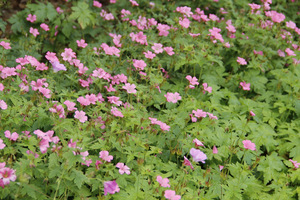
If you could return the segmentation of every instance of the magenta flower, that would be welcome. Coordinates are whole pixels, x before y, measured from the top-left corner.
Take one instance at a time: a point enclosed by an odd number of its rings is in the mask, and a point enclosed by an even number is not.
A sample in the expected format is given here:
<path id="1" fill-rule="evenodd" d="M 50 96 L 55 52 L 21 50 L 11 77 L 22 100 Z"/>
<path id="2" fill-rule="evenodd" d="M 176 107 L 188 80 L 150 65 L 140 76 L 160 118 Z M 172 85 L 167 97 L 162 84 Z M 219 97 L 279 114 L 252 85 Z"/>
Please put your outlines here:
<path id="1" fill-rule="evenodd" d="M 164 180 L 161 176 L 157 176 L 156 181 L 157 179 L 157 183 L 158 181 L 161 187 L 170 187 L 169 183 L 169 179 L 168 178 L 164 178 Z"/>
<path id="2" fill-rule="evenodd" d="M 99 2 L 94 0 L 93 2 L 93 6 L 96 7 L 101 8 L 102 6 L 103 5 Z"/>
<path id="3" fill-rule="evenodd" d="M 32 23 L 36 21 L 36 15 L 29 14 L 27 18 L 26 19 L 26 20 L 31 22 Z"/>
<path id="4" fill-rule="evenodd" d="M 297 161 L 294 161 L 291 159 L 288 160 L 291 161 L 295 168 L 299 168 L 300 164 L 300 163 L 297 163 Z"/>
<path id="5" fill-rule="evenodd" d="M 121 87 L 127 91 L 127 93 L 135 93 L 138 91 L 134 88 L 136 88 L 135 84 L 126 83 L 125 86 Z"/>
<path id="6" fill-rule="evenodd" d="M 29 32 L 34 35 L 35 38 L 38 34 L 39 35 L 38 29 L 37 29 L 30 27 L 30 31 Z"/>
<path id="7" fill-rule="evenodd" d="M 108 181 L 104 182 L 104 194 L 106 197 L 107 193 L 114 194 L 115 192 L 119 192 L 120 190 L 119 186 L 118 185 L 115 180 L 113 181 Z"/>
<path id="8" fill-rule="evenodd" d="M 253 116 L 255 116 L 255 113 L 252 111 L 250 111 L 250 115 Z"/>
<path id="9" fill-rule="evenodd" d="M 220 171 L 225 167 L 221 165 L 220 165 L 219 166 Z"/>
<path id="10" fill-rule="evenodd" d="M 85 48 L 88 44 L 84 42 L 86 41 L 82 39 L 79 41 L 80 40 L 76 40 L 78 47 L 80 47 Z"/>
<path id="11" fill-rule="evenodd" d="M 109 155 L 109 152 L 107 151 L 103 151 L 99 152 L 99 157 L 105 161 L 110 162 L 111 162 L 112 159 L 113 161 L 113 156 Z"/>
<path id="12" fill-rule="evenodd" d="M 175 191 L 171 190 L 166 190 L 164 196 L 166 199 L 173 200 L 180 200 L 181 198 L 181 196 L 180 195 L 176 195 Z"/>
<path id="13" fill-rule="evenodd" d="M 177 101 L 182 99 L 179 93 L 175 92 L 176 93 L 169 93 L 169 92 L 165 95 L 164 95 L 166 98 L 168 102 L 177 103 Z"/>
<path id="14" fill-rule="evenodd" d="M 212 87 L 208 87 L 208 84 L 206 83 L 201 84 L 203 85 L 204 89 L 203 93 L 205 94 L 205 90 L 206 91 L 209 93 L 213 92 L 212 91 Z"/>
<path id="15" fill-rule="evenodd" d="M 75 111 L 75 115 L 74 118 L 78 119 L 80 122 L 85 123 L 83 122 L 87 121 L 88 117 L 84 114 L 87 114 L 83 111 Z"/>
<path id="16" fill-rule="evenodd" d="M 245 140 L 241 142 L 244 144 L 244 148 L 247 149 L 254 151 L 256 150 L 256 146 L 254 142 L 253 144 L 250 140 Z"/>
<path id="17" fill-rule="evenodd" d="M 201 151 L 197 149 L 193 148 L 190 150 L 191 157 L 192 156 L 194 161 L 196 162 L 200 162 L 205 163 L 205 161 L 207 158 L 206 154 L 205 154 Z"/>
<path id="18" fill-rule="evenodd" d="M 48 25 L 44 23 L 43 22 L 40 26 L 43 30 L 48 31 L 50 30 Z"/>
<path id="19" fill-rule="evenodd" d="M 124 174 L 125 173 L 129 175 L 130 173 L 129 169 L 131 169 L 123 163 L 117 163 L 116 167 L 119 168 L 119 172 L 120 174 Z"/>
<path id="20" fill-rule="evenodd" d="M 4 149 L 6 145 L 4 144 L 2 139 L 0 137 L 0 149 Z"/>
<path id="21" fill-rule="evenodd" d="M 240 57 L 239 58 L 238 56 L 237 61 L 240 65 L 247 65 L 247 63 L 245 59 Z"/>
<path id="22" fill-rule="evenodd" d="M 241 87 L 242 85 L 243 90 L 248 90 L 249 92 L 250 88 L 250 83 L 246 83 L 244 80 L 244 82 L 240 82 Z"/>
<path id="23" fill-rule="evenodd" d="M 190 166 L 191 169 L 194 170 L 194 168 L 189 160 L 184 156 L 184 160 L 183 165 L 188 166 Z"/>
<path id="24" fill-rule="evenodd" d="M 3 167 L 5 168 L 1 168 L 0 171 L 0 180 L 2 180 L 3 184 L 3 185 L 7 185 L 11 182 L 9 181 L 13 181 L 13 183 L 16 179 L 17 178 L 15 174 L 15 170 L 11 169 L 7 167 Z"/>

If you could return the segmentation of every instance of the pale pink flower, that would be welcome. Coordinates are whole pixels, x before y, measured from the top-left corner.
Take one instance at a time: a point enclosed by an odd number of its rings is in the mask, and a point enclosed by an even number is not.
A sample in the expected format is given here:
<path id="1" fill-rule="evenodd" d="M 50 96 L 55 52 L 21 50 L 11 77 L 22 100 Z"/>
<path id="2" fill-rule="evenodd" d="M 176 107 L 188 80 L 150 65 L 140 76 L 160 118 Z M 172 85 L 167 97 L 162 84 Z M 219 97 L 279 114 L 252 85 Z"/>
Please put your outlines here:
<path id="1" fill-rule="evenodd" d="M 205 90 L 206 91 L 209 93 L 213 92 L 212 91 L 212 87 L 208 87 L 208 84 L 206 83 L 201 84 L 203 85 L 204 89 L 203 93 L 205 94 Z"/>
<path id="2" fill-rule="evenodd" d="M 88 120 L 88 117 L 84 114 L 87 114 L 83 111 L 75 111 L 75 116 L 73 117 L 77 119 L 82 123 L 83 123 Z"/>
<path id="3" fill-rule="evenodd" d="M 66 108 L 70 111 L 76 110 L 78 109 L 74 106 L 77 105 L 75 103 L 68 100 L 67 100 L 63 103 L 68 107 Z"/>
<path id="4" fill-rule="evenodd" d="M 180 200 L 181 198 L 181 196 L 180 195 L 176 195 L 175 191 L 171 190 L 166 190 L 164 194 L 164 196 L 166 199 L 173 200 Z"/>
<path id="5" fill-rule="evenodd" d="M 6 145 L 4 144 L 2 139 L 0 137 L 0 149 L 4 149 Z"/>
<path id="6" fill-rule="evenodd" d="M 198 118 L 203 117 L 204 119 L 207 115 L 207 112 L 205 112 L 201 109 L 197 109 L 196 111 L 194 110 L 191 112 Z"/>
<path id="7" fill-rule="evenodd" d="M 244 148 L 247 149 L 255 151 L 256 150 L 256 146 L 254 142 L 253 144 L 250 140 L 243 140 L 242 143 L 244 144 Z"/>
<path id="8" fill-rule="evenodd" d="M 99 2 L 94 0 L 93 2 L 93 6 L 96 7 L 101 8 L 102 6 L 103 5 Z"/>
<path id="9" fill-rule="evenodd" d="M 187 18 L 181 19 L 180 17 L 179 24 L 184 28 L 188 28 L 190 25 L 190 20 Z"/>
<path id="10" fill-rule="evenodd" d="M 168 36 L 169 32 L 168 30 L 172 27 L 169 26 L 164 24 L 158 23 L 157 29 L 159 30 L 159 36 Z"/>
<path id="11" fill-rule="evenodd" d="M 213 149 L 213 154 L 217 154 L 218 152 L 218 150 L 216 146 L 214 144 Z"/>
<path id="12" fill-rule="evenodd" d="M 38 29 L 30 27 L 30 31 L 29 32 L 34 35 L 35 38 L 38 34 L 39 36 L 39 32 Z"/>
<path id="13" fill-rule="evenodd" d="M 175 53 L 174 52 L 172 47 L 164 47 L 164 49 L 167 53 L 167 54 L 171 56 Z"/>
<path id="14" fill-rule="evenodd" d="M 255 113 L 252 111 L 250 111 L 250 115 L 253 116 L 255 116 Z"/>
<path id="15" fill-rule="evenodd" d="M 104 182 L 104 194 L 106 197 L 107 193 L 113 194 L 120 191 L 120 189 L 115 180 L 113 181 L 108 181 Z"/>
<path id="16" fill-rule="evenodd" d="M 99 153 L 99 158 L 103 159 L 104 161 L 111 162 L 112 159 L 113 161 L 113 156 L 108 154 L 110 153 L 107 151 L 102 151 L 100 152 Z"/>
<path id="17" fill-rule="evenodd" d="M 124 116 L 121 111 L 119 111 L 116 107 L 112 107 L 111 109 L 111 113 L 115 116 L 121 117 L 125 117 Z"/>
<path id="18" fill-rule="evenodd" d="M 201 146 L 205 147 L 203 143 L 196 138 L 193 140 L 193 144 L 194 142 L 196 147 Z"/>
<path id="19" fill-rule="evenodd" d="M 177 103 L 177 101 L 182 99 L 179 93 L 175 92 L 176 93 L 169 93 L 169 92 L 165 95 L 164 95 L 166 98 L 168 102 Z"/>
<path id="20" fill-rule="evenodd" d="M 188 34 L 194 38 L 202 34 L 199 33 L 195 34 L 193 34 L 195 33 L 190 33 Z"/>
<path id="21" fill-rule="evenodd" d="M 135 84 L 126 83 L 125 86 L 121 87 L 127 91 L 127 93 L 135 93 L 138 91 L 134 88 L 136 88 Z"/>
<path id="22" fill-rule="evenodd" d="M 163 45 L 159 43 L 154 43 L 154 44 L 151 48 L 153 49 L 156 54 L 162 53 L 163 51 Z"/>
<path id="23" fill-rule="evenodd" d="M 155 54 L 150 51 L 146 51 L 148 52 L 143 52 L 143 54 L 144 54 L 146 58 L 151 59 L 152 59 L 157 56 L 155 55 L 157 54 Z"/>
<path id="24" fill-rule="evenodd" d="M 74 52 L 73 51 L 71 48 L 65 48 L 65 51 L 61 53 L 61 57 L 62 56 L 64 61 L 70 61 L 68 62 L 72 61 L 72 58 L 76 58 L 76 53 Z"/>
<path id="25" fill-rule="evenodd" d="M 11 134 L 9 130 L 6 130 L 4 133 L 6 138 L 7 138 L 12 141 L 16 141 L 17 140 L 19 136 L 18 133 L 14 132 L 12 133 Z"/>
<path id="26" fill-rule="evenodd" d="M 205 161 L 207 158 L 206 154 L 205 154 L 201 151 L 197 149 L 193 148 L 191 148 L 190 153 L 193 158 L 193 159 L 195 162 L 199 162 L 199 161 L 203 163 L 205 163 Z"/>
<path id="27" fill-rule="evenodd" d="M 50 62 L 52 65 L 54 73 L 55 73 L 59 71 L 67 71 L 67 67 L 66 69 L 65 65 L 62 64 L 58 61 L 53 61 L 55 62 L 50 61 Z"/>
<path id="28" fill-rule="evenodd" d="M 1 47 L 2 45 L 4 49 L 11 49 L 10 44 L 9 42 L 1 41 L 0 44 Z"/>
<path id="29" fill-rule="evenodd" d="M 44 23 L 43 22 L 40 26 L 43 30 L 48 31 L 50 30 L 48 25 Z"/>
<path id="30" fill-rule="evenodd" d="M 289 48 L 286 48 L 285 51 L 286 52 L 288 56 L 295 56 L 297 55 L 293 52 L 295 51 L 293 51 Z"/>
<path id="31" fill-rule="evenodd" d="M 119 101 L 120 97 L 112 96 L 108 97 L 107 98 L 109 102 L 118 106 L 122 105 L 122 101 Z"/>
<path id="32" fill-rule="evenodd" d="M 1 82 L 0 84 L 0 91 L 3 91 L 5 87 L 4 86 Z"/>
<path id="33" fill-rule="evenodd" d="M 169 183 L 169 179 L 167 178 L 162 178 L 161 176 L 157 176 L 156 181 L 157 179 L 157 181 L 160 185 L 162 187 L 170 187 Z"/>
<path id="34" fill-rule="evenodd" d="M 64 11 L 59 7 L 57 7 L 56 10 L 59 14 L 63 13 Z"/>
<path id="35" fill-rule="evenodd" d="M 242 85 L 243 90 L 248 90 L 249 92 L 250 88 L 250 83 L 246 83 L 244 80 L 244 82 L 240 82 L 241 87 Z"/>
<path id="36" fill-rule="evenodd" d="M 85 43 L 85 40 L 83 39 L 79 40 L 81 41 L 77 40 L 76 40 L 78 47 L 86 48 L 85 47 L 89 44 Z"/>
<path id="37" fill-rule="evenodd" d="M 281 57 L 285 57 L 285 53 L 281 50 L 280 49 L 277 51 L 279 56 Z"/>
<path id="38" fill-rule="evenodd" d="M 144 68 L 148 65 L 144 62 L 146 61 L 140 60 L 133 60 L 133 66 L 138 70 L 144 70 Z"/>
<path id="39" fill-rule="evenodd" d="M 139 6 L 139 4 L 134 0 L 128 0 L 131 2 L 132 6 Z"/>
<path id="40" fill-rule="evenodd" d="M 131 169 L 123 163 L 117 163 L 116 167 L 119 168 L 119 172 L 120 174 L 124 174 L 125 173 L 129 175 L 130 173 L 129 169 Z"/>
<path id="41" fill-rule="evenodd" d="M 116 91 L 115 87 L 114 89 L 111 83 L 109 86 L 110 87 L 104 86 L 108 92 L 115 92 Z"/>
<path id="42" fill-rule="evenodd" d="M 2 110 L 6 110 L 7 109 L 7 105 L 5 101 L 4 100 L 0 100 L 0 107 Z"/>
<path id="43" fill-rule="evenodd" d="M 220 165 L 219 166 L 220 171 L 225 167 L 221 165 Z"/>
<path id="44" fill-rule="evenodd" d="M 288 21 L 290 22 L 286 22 L 286 26 L 289 28 L 294 29 L 297 27 L 295 23 L 292 21 Z"/>
<path id="45" fill-rule="evenodd" d="M 242 65 L 247 65 L 247 63 L 245 59 L 240 57 L 238 57 L 237 60 L 238 63 Z"/>
<path id="46" fill-rule="evenodd" d="M 41 92 L 46 98 L 51 98 L 51 93 L 50 95 L 51 92 L 52 91 L 46 88 L 41 88 L 41 87 L 38 89 L 40 93 Z"/>
<path id="47" fill-rule="evenodd" d="M 297 161 L 294 161 L 291 159 L 288 160 L 291 161 L 295 168 L 299 168 L 300 164 L 300 163 L 297 163 Z"/>
<path id="48" fill-rule="evenodd" d="M 31 22 L 32 23 L 36 21 L 36 15 L 29 14 L 27 18 L 26 19 L 26 20 Z"/>

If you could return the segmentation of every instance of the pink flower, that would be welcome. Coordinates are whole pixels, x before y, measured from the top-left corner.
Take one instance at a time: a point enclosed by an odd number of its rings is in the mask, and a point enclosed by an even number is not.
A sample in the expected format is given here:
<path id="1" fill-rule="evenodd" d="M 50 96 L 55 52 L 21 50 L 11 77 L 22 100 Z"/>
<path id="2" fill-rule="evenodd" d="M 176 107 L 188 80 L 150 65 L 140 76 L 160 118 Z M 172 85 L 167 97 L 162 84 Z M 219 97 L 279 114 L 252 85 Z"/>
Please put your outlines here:
<path id="1" fill-rule="evenodd" d="M 139 6 L 139 4 L 134 0 L 128 0 L 131 2 L 132 6 Z"/>
<path id="2" fill-rule="evenodd" d="M 205 154 L 201 151 L 197 149 L 193 148 L 190 150 L 191 157 L 192 156 L 194 161 L 196 162 L 200 162 L 199 161 L 203 163 L 205 163 L 205 161 L 207 158 L 206 154 Z"/>
<path id="3" fill-rule="evenodd" d="M 93 1 L 93 6 L 96 7 L 101 8 L 102 6 L 102 4 L 101 3 L 97 1 Z"/>
<path id="4" fill-rule="evenodd" d="M 37 29 L 30 27 L 30 31 L 29 32 L 34 35 L 35 38 L 38 34 L 39 35 L 38 29 Z"/>
<path id="5" fill-rule="evenodd" d="M 300 164 L 300 163 L 297 163 L 297 161 L 294 161 L 291 159 L 288 160 L 291 161 L 295 168 L 299 168 Z"/>
<path id="6" fill-rule="evenodd" d="M 47 24 L 43 23 L 39 26 L 43 29 L 43 30 L 48 31 L 50 30 Z"/>
<path id="7" fill-rule="evenodd" d="M 68 107 L 66 108 L 70 111 L 77 110 L 77 108 L 75 108 L 76 103 L 75 105 L 75 103 L 68 100 L 67 100 L 63 103 Z"/>
<path id="8" fill-rule="evenodd" d="M 290 22 L 286 22 L 286 26 L 289 28 L 294 29 L 297 27 L 295 23 L 292 21 L 288 21 Z"/>
<path id="9" fill-rule="evenodd" d="M 253 116 L 255 116 L 255 113 L 252 111 L 250 111 L 250 115 Z"/>
<path id="10" fill-rule="evenodd" d="M 2 139 L 0 137 L 0 149 L 4 149 L 6 145 L 4 144 Z"/>
<path id="11" fill-rule="evenodd" d="M 59 7 L 57 7 L 56 10 L 59 14 L 63 13 L 64 11 Z"/>
<path id="12" fill-rule="evenodd" d="M 106 197 L 107 193 L 114 194 L 115 192 L 119 192 L 120 190 L 120 189 L 115 180 L 113 181 L 108 181 L 104 182 L 104 194 Z"/>
<path id="13" fill-rule="evenodd" d="M 205 112 L 201 109 L 197 109 L 196 111 L 194 110 L 191 112 L 198 118 L 203 117 L 204 119 L 207 115 L 207 112 Z"/>
<path id="14" fill-rule="evenodd" d="M 129 175 L 130 173 L 129 169 L 131 169 L 123 163 L 117 163 L 116 167 L 119 168 L 119 172 L 120 174 L 124 174 L 125 173 Z"/>
<path id="15" fill-rule="evenodd" d="M 53 61 L 55 62 L 50 61 L 51 65 L 52 63 L 53 70 L 55 73 L 59 71 L 67 71 L 67 67 L 66 69 L 65 65 L 62 64 L 58 61 Z"/>
<path id="16" fill-rule="evenodd" d="M 148 52 L 143 52 L 143 54 L 144 54 L 146 58 L 151 59 L 152 59 L 157 56 L 155 55 L 157 54 L 155 54 L 150 51 L 146 51 Z"/>
<path id="17" fill-rule="evenodd" d="M 175 53 L 174 52 L 172 47 L 164 47 L 164 49 L 167 53 L 167 54 L 171 56 Z"/>
<path id="18" fill-rule="evenodd" d="M 5 87 L 4 86 L 1 82 L 0 84 L 0 91 L 3 91 Z"/>
<path id="19" fill-rule="evenodd" d="M 180 18 L 179 23 L 183 28 L 188 28 L 190 25 L 190 20 L 187 18 L 183 18 L 185 19 L 181 19 Z"/>
<path id="20" fill-rule="evenodd" d="M 9 130 L 6 130 L 4 133 L 6 138 L 10 139 L 12 141 L 16 141 L 17 140 L 19 136 L 18 133 L 14 132 L 12 133 L 11 134 Z"/>
<path id="21" fill-rule="evenodd" d="M 158 181 L 161 187 L 170 187 L 169 183 L 169 179 L 168 178 L 164 178 L 164 180 L 161 176 L 157 176 L 156 181 L 157 179 L 157 183 Z"/>
<path id="22" fill-rule="evenodd" d="M 194 168 L 189 160 L 184 156 L 184 160 L 183 165 L 188 166 L 190 166 L 191 169 L 194 170 Z"/>
<path id="23" fill-rule="evenodd" d="M 205 90 L 206 91 L 209 93 L 213 92 L 212 91 L 212 87 L 208 87 L 208 84 L 206 83 L 201 84 L 203 85 L 204 89 L 203 93 L 205 94 Z"/>
<path id="24" fill-rule="evenodd" d="M 285 53 L 281 50 L 280 49 L 277 51 L 279 56 L 281 57 L 285 57 Z"/>
<path id="25" fill-rule="evenodd" d="M 36 21 L 36 15 L 29 14 L 27 18 L 26 19 L 26 20 L 31 22 L 32 23 Z"/>
<path id="26" fill-rule="evenodd" d="M 7 109 L 7 105 L 5 101 L 4 100 L 0 100 L 0 107 L 2 110 L 6 110 Z"/>
<path id="27" fill-rule="evenodd" d="M 245 59 L 240 57 L 238 57 L 237 62 L 242 65 L 247 65 L 247 63 Z"/>
<path id="28" fill-rule="evenodd" d="M 119 111 L 116 107 L 112 107 L 111 109 L 111 113 L 115 116 L 121 117 L 125 117 L 124 116 L 121 111 Z"/>
<path id="29" fill-rule="evenodd" d="M 40 92 L 45 96 L 43 97 L 50 98 L 51 98 L 51 93 L 50 95 L 51 92 L 52 91 L 46 88 L 40 88 L 42 87 L 38 88 L 39 92 Z"/>
<path id="30" fill-rule="evenodd" d="M 7 185 L 11 182 L 9 181 L 13 181 L 13 183 L 16 179 L 17 178 L 15 174 L 15 170 L 11 169 L 7 167 L 3 167 L 5 168 L 1 168 L 0 171 L 0 181 L 4 182 L 3 183 L 3 185 Z"/>
<path id="31" fill-rule="evenodd" d="M 173 200 L 180 200 L 181 198 L 181 196 L 180 195 L 176 195 L 175 191 L 171 190 L 166 190 L 164 196 L 166 199 Z"/>
<path id="32" fill-rule="evenodd" d="M 217 154 L 218 152 L 218 150 L 214 144 L 213 149 L 213 154 Z"/>
<path id="33" fill-rule="evenodd" d="M 1 47 L 2 45 L 4 49 L 11 49 L 10 44 L 9 42 L 1 41 L 0 44 Z"/>
<path id="34" fill-rule="evenodd" d="M 165 95 L 164 95 L 167 99 L 168 102 L 177 103 L 177 101 L 182 99 L 179 93 L 175 92 L 176 93 L 169 93 L 169 92 Z"/>
<path id="35" fill-rule="evenodd" d="M 154 43 L 154 44 L 151 48 L 153 49 L 156 54 L 162 53 L 163 51 L 163 45 L 159 43 Z"/>
<path id="36" fill-rule="evenodd" d="M 219 166 L 220 171 L 225 167 L 221 165 L 220 165 Z"/>
<path id="37" fill-rule="evenodd" d="M 193 144 L 194 142 L 196 147 L 201 146 L 205 147 L 201 141 L 199 141 L 196 137 L 193 141 Z"/>
<path id="38" fill-rule="evenodd" d="M 200 33 L 194 34 L 195 33 L 190 33 L 188 34 L 194 38 L 200 35 Z"/>
<path id="39" fill-rule="evenodd" d="M 142 60 L 133 60 L 133 66 L 138 70 L 144 70 L 144 68 L 148 65 Z"/>
<path id="40" fill-rule="evenodd" d="M 99 152 L 99 158 L 103 159 L 104 161 L 111 162 L 112 159 L 113 161 L 113 156 L 109 155 L 109 152 L 107 151 L 103 151 Z"/>
<path id="41" fill-rule="evenodd" d="M 246 83 L 244 80 L 244 82 L 240 82 L 241 87 L 242 85 L 243 90 L 248 90 L 249 92 L 250 88 L 250 83 Z"/>
<path id="42" fill-rule="evenodd" d="M 65 51 L 61 53 L 61 57 L 62 56 L 64 61 L 68 61 L 68 62 L 72 61 L 72 58 L 76 58 L 76 53 L 74 52 L 73 51 L 71 48 L 65 48 Z"/>
<path id="43" fill-rule="evenodd" d="M 83 123 L 88 120 L 88 117 L 84 115 L 87 114 L 83 111 L 75 111 L 75 116 L 73 117 L 79 120 L 79 121 Z"/>
<path id="44" fill-rule="evenodd" d="M 107 90 L 109 92 L 115 92 L 116 91 L 115 87 L 114 89 L 111 83 L 109 86 L 110 87 L 104 86 Z"/>
<path id="45" fill-rule="evenodd" d="M 256 149 L 255 143 L 253 143 L 249 140 L 245 140 L 243 141 L 242 141 L 244 145 L 245 150 L 246 149 L 249 149 L 255 151 Z"/>
<path id="46" fill-rule="evenodd" d="M 159 30 L 159 36 L 168 36 L 169 32 L 168 30 L 172 27 L 169 26 L 164 24 L 158 23 L 157 29 Z"/>
<path id="47" fill-rule="evenodd" d="M 136 88 L 135 84 L 126 83 L 125 86 L 121 87 L 127 91 L 127 93 L 136 93 L 137 92 L 135 88 Z"/>
<path id="48" fill-rule="evenodd" d="M 86 48 L 85 47 L 89 44 L 85 43 L 85 40 L 83 39 L 79 40 L 81 41 L 77 40 L 76 40 L 78 47 Z"/>
<path id="49" fill-rule="evenodd" d="M 192 77 L 189 75 L 186 76 L 187 81 L 188 79 L 191 85 L 188 87 L 192 88 L 195 88 L 194 85 L 199 85 L 198 79 L 196 77 Z"/>
<path id="50" fill-rule="evenodd" d="M 293 51 L 289 48 L 286 48 L 285 51 L 286 52 L 288 56 L 295 56 L 297 55 L 293 52 L 295 51 Z"/>
<path id="51" fill-rule="evenodd" d="M 120 97 L 112 96 L 108 97 L 107 97 L 109 102 L 118 106 L 122 105 L 122 101 L 119 101 Z"/>

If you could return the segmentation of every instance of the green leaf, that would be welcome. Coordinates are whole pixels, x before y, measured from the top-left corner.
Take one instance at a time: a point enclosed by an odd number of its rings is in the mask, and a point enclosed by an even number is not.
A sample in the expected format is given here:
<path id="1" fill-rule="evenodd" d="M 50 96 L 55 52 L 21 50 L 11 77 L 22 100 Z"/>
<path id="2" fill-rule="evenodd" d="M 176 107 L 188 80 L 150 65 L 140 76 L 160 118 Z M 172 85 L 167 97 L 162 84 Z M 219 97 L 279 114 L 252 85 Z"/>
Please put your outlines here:
<path id="1" fill-rule="evenodd" d="M 94 16 L 93 16 L 88 4 L 84 2 L 79 2 L 77 6 L 73 6 L 72 9 L 73 11 L 71 15 L 70 14 L 70 19 L 77 20 L 78 20 L 79 23 L 82 29 L 86 28 L 88 25 L 95 24 L 95 20 Z"/>
<path id="2" fill-rule="evenodd" d="M 71 174 L 71 178 L 75 180 L 74 181 L 77 187 L 80 189 L 83 183 L 85 182 L 89 182 L 89 180 L 82 172 L 75 169 L 73 169 Z"/>

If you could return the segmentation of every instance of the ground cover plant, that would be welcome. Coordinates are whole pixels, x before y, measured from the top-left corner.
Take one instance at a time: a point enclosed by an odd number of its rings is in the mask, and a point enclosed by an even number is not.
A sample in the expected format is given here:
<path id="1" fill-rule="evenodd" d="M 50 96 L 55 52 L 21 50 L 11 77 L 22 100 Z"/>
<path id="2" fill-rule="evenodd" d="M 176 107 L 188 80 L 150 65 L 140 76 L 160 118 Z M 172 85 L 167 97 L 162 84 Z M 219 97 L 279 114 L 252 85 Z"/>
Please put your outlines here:
<path id="1" fill-rule="evenodd" d="M 299 1 L 264 0 L 254 1 L 209 0 L 205 1 L 127 0 L 93 1 L 89 0 L 68 1 L 58 5 L 47 1 L 27 3 L 26 8 L 5 20 L 0 20 L 1 35 L 0 48 L 0 199 L 156 199 L 183 200 L 206 199 L 299 199 L 300 195 L 300 119 L 300 47 L 299 43 L 300 27 Z"/>

